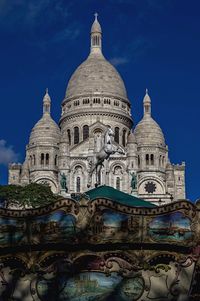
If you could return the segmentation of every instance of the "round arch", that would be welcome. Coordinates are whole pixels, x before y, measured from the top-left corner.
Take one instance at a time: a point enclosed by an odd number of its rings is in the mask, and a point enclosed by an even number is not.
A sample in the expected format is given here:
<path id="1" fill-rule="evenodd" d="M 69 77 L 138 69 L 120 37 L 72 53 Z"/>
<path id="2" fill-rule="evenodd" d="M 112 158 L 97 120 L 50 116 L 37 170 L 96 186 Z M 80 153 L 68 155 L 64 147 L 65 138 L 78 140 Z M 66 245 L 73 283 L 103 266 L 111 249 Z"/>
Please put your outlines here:
<path id="1" fill-rule="evenodd" d="M 50 178 L 48 177 L 39 177 L 41 178 L 37 178 L 34 182 L 38 184 L 48 184 L 50 186 L 51 190 L 53 193 L 57 193 L 58 191 L 58 187 L 56 182 Z"/>
<path id="2" fill-rule="evenodd" d="M 75 163 L 74 161 L 70 167 L 70 168 L 74 173 L 74 171 L 77 166 L 81 166 L 85 171 L 86 169 L 86 164 L 84 162 L 80 161 L 76 161 Z"/>
<path id="3" fill-rule="evenodd" d="M 91 133 L 93 134 L 91 135 L 96 135 L 94 134 L 100 132 L 103 133 L 105 129 L 103 128 L 104 127 L 99 125 L 97 126 L 96 127 L 92 129 Z"/>
<path id="4" fill-rule="evenodd" d="M 161 194 L 161 195 L 166 193 L 166 189 L 163 182 L 158 178 L 154 176 L 152 177 L 145 177 L 140 180 L 139 179 L 138 186 L 138 193 L 141 194 L 147 194 L 147 191 L 145 191 L 145 184 L 150 183 L 151 183 L 151 182 L 155 184 L 155 190 L 156 188 L 155 193 L 155 194 Z M 150 193 L 153 195 L 154 193 Z"/>
<path id="5" fill-rule="evenodd" d="M 120 166 L 124 172 L 126 169 L 126 167 L 124 163 L 119 161 L 117 161 L 113 162 L 110 166 L 110 171 L 113 172 L 114 172 L 115 167 Z"/>

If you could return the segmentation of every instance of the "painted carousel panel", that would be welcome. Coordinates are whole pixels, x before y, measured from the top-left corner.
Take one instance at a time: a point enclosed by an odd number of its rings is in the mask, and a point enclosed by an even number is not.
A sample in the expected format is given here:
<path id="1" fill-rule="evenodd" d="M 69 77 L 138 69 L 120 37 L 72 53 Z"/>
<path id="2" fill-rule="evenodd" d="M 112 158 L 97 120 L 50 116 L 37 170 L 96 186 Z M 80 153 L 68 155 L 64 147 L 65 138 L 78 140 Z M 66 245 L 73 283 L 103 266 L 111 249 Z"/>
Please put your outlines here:
<path id="1" fill-rule="evenodd" d="M 77 230 L 76 225 L 76 219 L 73 215 L 69 214 L 66 214 L 64 211 L 60 210 L 55 212 L 54 212 L 45 216 L 38 217 L 34 219 L 33 220 L 31 224 L 31 237 L 32 243 L 59 243 L 65 241 L 70 242 L 74 242 L 76 241 L 75 237 L 76 237 Z"/>
<path id="2" fill-rule="evenodd" d="M 192 230 L 192 221 L 181 212 L 173 212 L 173 213 L 161 215 L 162 216 L 156 216 L 156 217 L 152 219 L 148 226 L 148 234 L 151 238 L 152 239 L 156 241 L 167 241 L 171 242 L 182 243 L 190 241 L 194 238 L 194 233 Z"/>
<path id="3" fill-rule="evenodd" d="M 134 239 L 137 240 L 139 233 L 139 218 L 136 216 L 126 214 L 108 209 L 104 209 L 104 210 L 97 212 L 94 216 L 89 226 L 88 232 L 90 236 L 90 240 L 94 243 L 107 242 L 113 243 L 118 242 L 132 242 Z"/>
<path id="4" fill-rule="evenodd" d="M 18 219 L 6 218 L 0 217 L 0 247 L 11 246 L 12 246 L 16 244 L 22 244 L 27 243 L 26 232 L 26 224 L 24 220 L 22 219 Z"/>

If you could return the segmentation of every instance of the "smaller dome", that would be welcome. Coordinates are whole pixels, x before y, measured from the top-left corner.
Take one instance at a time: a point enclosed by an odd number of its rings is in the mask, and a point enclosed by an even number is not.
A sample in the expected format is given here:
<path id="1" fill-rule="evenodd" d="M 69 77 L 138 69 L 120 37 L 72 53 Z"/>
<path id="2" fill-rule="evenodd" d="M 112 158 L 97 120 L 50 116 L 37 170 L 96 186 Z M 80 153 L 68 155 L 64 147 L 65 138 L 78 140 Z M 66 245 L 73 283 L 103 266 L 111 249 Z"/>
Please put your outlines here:
<path id="1" fill-rule="evenodd" d="M 99 14 L 95 13 L 95 19 L 92 25 L 91 29 L 91 33 L 102 33 L 101 27 L 99 22 L 98 21 L 97 17 L 98 15 Z"/>
<path id="2" fill-rule="evenodd" d="M 151 100 L 148 94 L 148 90 L 146 88 L 146 93 L 143 100 L 144 111 L 144 115 L 142 119 L 137 125 L 134 131 L 135 137 L 137 142 L 139 146 L 144 145 L 162 146 L 165 147 L 165 141 L 163 133 L 160 127 L 156 121 L 151 117 Z"/>
<path id="3" fill-rule="evenodd" d="M 146 93 L 144 97 L 143 102 L 144 105 L 148 104 L 151 105 L 151 101 L 150 97 L 148 93 L 148 89 L 146 89 Z"/>
<path id="4" fill-rule="evenodd" d="M 165 141 L 163 133 L 160 127 L 155 120 L 151 117 L 147 115 L 148 116 L 144 116 L 142 120 L 138 123 L 134 131 L 134 132 L 136 139 L 137 142 L 139 146 L 142 145 L 150 145 L 165 146 Z"/>
<path id="5" fill-rule="evenodd" d="M 51 118 L 50 114 L 46 113 L 45 113 L 40 120 L 36 123 L 31 132 L 29 142 L 30 146 L 32 144 L 47 144 L 47 145 L 51 144 L 55 145 L 55 144 L 59 143 L 60 139 L 60 129 L 53 119 Z"/>
<path id="6" fill-rule="evenodd" d="M 29 145 L 34 145 L 38 144 L 42 145 L 56 145 L 59 143 L 60 139 L 60 129 L 53 119 L 52 119 L 50 114 L 51 104 L 51 100 L 47 90 L 46 89 L 46 93 L 43 99 L 43 115 L 41 119 L 36 123 L 31 132 L 29 141 Z"/>
<path id="7" fill-rule="evenodd" d="M 135 135 L 134 135 L 132 131 L 128 136 L 127 141 L 128 144 L 132 143 L 136 143 Z"/>

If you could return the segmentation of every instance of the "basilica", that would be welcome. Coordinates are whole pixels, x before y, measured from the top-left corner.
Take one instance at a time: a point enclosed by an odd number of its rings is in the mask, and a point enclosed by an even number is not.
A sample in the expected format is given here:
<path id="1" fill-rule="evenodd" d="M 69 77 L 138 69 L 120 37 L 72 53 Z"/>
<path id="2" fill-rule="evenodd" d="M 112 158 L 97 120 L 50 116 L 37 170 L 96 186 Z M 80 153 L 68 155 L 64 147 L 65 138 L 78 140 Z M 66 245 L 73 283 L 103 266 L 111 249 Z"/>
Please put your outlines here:
<path id="1" fill-rule="evenodd" d="M 109 128 L 113 131 L 112 144 L 117 151 L 113 152 L 108 159 L 103 161 L 100 171 L 100 185 L 107 185 L 158 205 L 162 205 L 174 201 L 185 199 L 185 162 L 179 165 L 172 164 L 168 156 L 168 150 L 163 133 L 157 122 L 153 119 L 151 111 L 152 102 L 147 89 L 142 103 L 144 111 L 142 120 L 135 126 L 131 114 L 131 103 L 128 97 L 124 83 L 120 75 L 113 65 L 105 58 L 102 52 L 102 31 L 96 14 L 91 29 L 91 44 L 89 56 L 73 73 L 68 83 L 65 96 L 62 102 L 62 110 L 59 125 L 51 118 L 51 99 L 47 90 L 43 100 L 43 114 L 41 119 L 36 123 L 31 132 L 29 141 L 26 147 L 26 157 L 23 164 L 13 163 L 9 164 L 9 184 L 26 185 L 32 182 L 49 184 L 54 193 L 59 194 L 63 191 L 62 179 L 65 179 L 65 193 L 69 195 L 76 193 L 82 193 L 96 186 L 95 173 L 91 174 L 91 163 L 95 155 L 100 153 L 103 147 L 105 134 Z"/>

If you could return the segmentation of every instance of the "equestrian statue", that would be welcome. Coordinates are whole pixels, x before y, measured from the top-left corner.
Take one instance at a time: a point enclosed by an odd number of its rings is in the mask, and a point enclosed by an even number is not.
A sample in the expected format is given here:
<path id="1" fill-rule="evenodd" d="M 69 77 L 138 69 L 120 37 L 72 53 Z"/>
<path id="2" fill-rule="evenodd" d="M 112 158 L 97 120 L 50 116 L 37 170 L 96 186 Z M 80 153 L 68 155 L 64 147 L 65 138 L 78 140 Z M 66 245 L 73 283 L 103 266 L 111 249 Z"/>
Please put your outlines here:
<path id="1" fill-rule="evenodd" d="M 88 187 L 90 187 L 92 182 L 92 176 L 95 172 L 96 180 L 96 182 L 95 187 L 99 186 L 101 183 L 101 168 L 102 170 L 104 160 L 107 160 L 110 156 L 111 155 L 117 153 L 125 155 L 125 152 L 122 147 L 114 145 L 112 142 L 112 137 L 114 137 L 114 133 L 111 127 L 109 125 L 103 137 L 103 145 L 100 151 L 96 153 L 95 153 L 93 158 L 89 160 L 89 165 L 90 167 L 88 181 Z"/>

